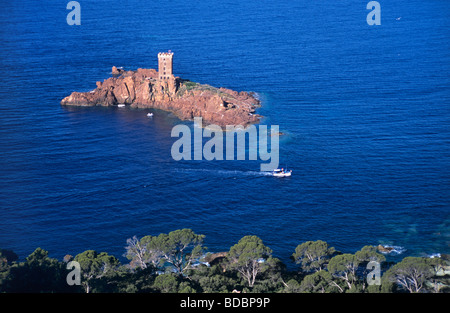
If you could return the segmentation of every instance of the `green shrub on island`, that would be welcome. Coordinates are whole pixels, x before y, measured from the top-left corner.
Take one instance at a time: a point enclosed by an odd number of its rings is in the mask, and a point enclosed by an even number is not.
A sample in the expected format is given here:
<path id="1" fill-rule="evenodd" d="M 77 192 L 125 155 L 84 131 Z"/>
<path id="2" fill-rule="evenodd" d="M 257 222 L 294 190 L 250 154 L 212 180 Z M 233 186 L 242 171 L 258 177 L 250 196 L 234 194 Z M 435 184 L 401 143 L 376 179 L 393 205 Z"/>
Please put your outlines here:
<path id="1" fill-rule="evenodd" d="M 194 82 L 190 81 L 186 81 L 184 82 L 183 83 L 183 84 L 186 88 L 188 91 L 196 87 L 198 84 Z"/>
<path id="2" fill-rule="evenodd" d="M 124 265 L 115 257 L 105 252 L 87 250 L 73 257 L 68 255 L 61 261 L 48 257 L 48 251 L 38 248 L 23 261 L 18 261 L 18 256 L 10 250 L 0 249 L 0 292 L 13 293 L 67 292 L 78 293 L 227 293 L 235 292 L 282 293 L 450 293 L 449 257 L 445 255 L 433 258 L 417 257 L 406 257 L 399 263 L 386 262 L 386 258 L 375 246 L 366 246 L 353 254 L 339 252 L 322 240 L 304 242 L 298 245 L 292 255 L 293 262 L 298 266 L 293 270 L 288 270 L 285 264 L 273 256 L 273 252 L 258 236 L 245 236 L 227 251 L 218 253 L 206 253 L 207 248 L 203 246 L 204 235 L 195 234 L 191 229 L 183 229 L 156 236 L 133 237 L 127 240 L 124 256 L 130 261 Z M 68 284 L 68 278 L 73 268 L 67 265 L 72 261 L 77 261 L 80 267 L 80 284 Z M 381 265 L 378 284 L 371 283 L 372 268 L 370 261 Z"/>

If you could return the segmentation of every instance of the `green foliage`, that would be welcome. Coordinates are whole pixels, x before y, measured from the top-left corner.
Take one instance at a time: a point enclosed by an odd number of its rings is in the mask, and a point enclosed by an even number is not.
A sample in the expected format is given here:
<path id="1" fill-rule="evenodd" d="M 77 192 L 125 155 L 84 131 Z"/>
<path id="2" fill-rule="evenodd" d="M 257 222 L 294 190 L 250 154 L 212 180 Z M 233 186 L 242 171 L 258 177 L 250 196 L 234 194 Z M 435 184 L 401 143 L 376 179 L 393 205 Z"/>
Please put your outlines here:
<path id="1" fill-rule="evenodd" d="M 290 279 L 286 284 L 284 291 L 286 293 L 300 293 L 301 291 L 300 284 L 294 279 Z"/>
<path id="2" fill-rule="evenodd" d="M 385 262 L 386 258 L 372 246 L 366 246 L 354 254 L 339 254 L 324 241 L 311 241 L 298 245 L 293 256 L 295 261 L 300 264 L 303 271 L 287 271 L 285 266 L 279 259 L 272 257 L 272 250 L 264 245 L 262 240 L 256 236 L 245 236 L 226 253 L 221 253 L 222 257 L 212 259 L 214 265 L 192 264 L 201 258 L 206 248 L 202 247 L 204 236 L 195 234 L 191 229 L 183 229 L 156 236 L 145 236 L 139 240 L 135 237 L 127 240 L 126 255 L 130 264 L 121 265 L 118 259 L 106 253 L 89 250 L 79 254 L 73 259 L 81 264 L 82 286 L 69 286 L 65 280 L 69 272 L 65 263 L 73 258 L 64 258 L 64 263 L 49 257 L 49 253 L 39 247 L 29 255 L 24 262 L 18 262 L 17 254 L 8 250 L 0 249 L 0 292 L 74 292 L 143 293 L 147 292 L 168 293 L 192 293 L 196 292 L 207 293 L 242 291 L 264 293 L 276 292 L 297 293 L 374 293 L 409 292 L 449 292 L 450 279 L 443 275 L 443 266 L 449 266 L 449 261 L 442 258 L 425 258 L 407 257 L 397 264 Z M 373 268 L 366 266 L 371 260 L 384 264 L 381 285 L 367 285 L 367 272 Z"/>
<path id="3" fill-rule="evenodd" d="M 395 265 L 384 274 L 385 278 L 390 281 L 405 289 L 411 293 L 417 293 L 421 291 L 424 287 L 425 282 L 431 278 L 432 278 L 435 273 L 434 267 L 438 264 L 434 259 L 430 259 L 418 257 L 406 257 L 399 263 Z"/>
<path id="4" fill-rule="evenodd" d="M 344 254 L 335 256 L 330 260 L 327 268 L 329 272 L 333 277 L 338 279 L 344 281 L 349 289 L 353 287 L 357 279 L 356 275 L 356 271 L 358 267 L 359 263 L 355 255 L 349 254 Z M 334 284 L 338 287 L 339 289 L 338 284 Z M 341 293 L 344 290 L 340 289 Z"/>
<path id="5" fill-rule="evenodd" d="M 230 292 L 232 291 L 231 286 L 235 285 L 235 281 L 232 279 L 223 275 L 213 275 L 215 276 L 211 276 L 201 277 L 198 282 L 201 287 L 203 292 L 208 293 L 222 292 L 223 293 Z"/>
<path id="6" fill-rule="evenodd" d="M 285 272 L 285 265 L 277 258 L 270 257 L 264 262 L 265 267 L 263 271 L 259 274 L 258 279 L 255 283 L 253 287 L 252 292 L 262 293 L 275 292 L 283 292 L 285 287 L 284 282 L 282 276 Z"/>
<path id="7" fill-rule="evenodd" d="M 364 246 L 361 250 L 355 253 L 355 256 L 358 262 L 361 263 L 373 261 L 375 261 L 379 263 L 386 261 L 386 260 L 385 256 L 377 252 L 377 251 L 376 247 L 372 246 Z"/>
<path id="8" fill-rule="evenodd" d="M 138 268 L 143 269 L 147 268 L 148 264 L 152 262 L 150 257 L 150 253 L 146 250 L 145 241 L 145 237 L 140 240 L 135 236 L 131 238 L 127 239 L 126 253 L 123 255 L 130 260 L 130 268 L 134 269 Z"/>
<path id="9" fill-rule="evenodd" d="M 379 263 L 384 262 L 385 258 L 382 254 L 378 253 L 375 247 L 371 246 L 366 246 L 354 254 L 343 254 L 334 256 L 329 262 L 327 269 L 334 279 L 331 281 L 331 285 L 337 288 L 341 292 L 360 292 L 367 287 L 366 277 L 368 273 L 366 267 L 368 262 L 375 261 Z M 373 292 L 374 287 L 370 288 Z"/>
<path id="10" fill-rule="evenodd" d="M 187 273 L 190 279 L 198 285 L 198 291 L 206 293 L 226 292 L 230 292 L 240 285 L 239 280 L 233 272 L 227 271 L 224 272 L 222 265 L 218 264 L 210 267 L 204 266 L 199 266 L 198 268 L 189 270 Z"/>
<path id="11" fill-rule="evenodd" d="M 143 238 L 143 242 L 146 246 L 147 251 L 150 257 L 154 262 L 156 264 L 163 268 L 167 263 L 172 266 L 181 274 L 190 267 L 193 261 L 199 258 L 202 254 L 204 249 L 202 246 L 204 235 L 197 235 L 190 229 L 182 229 L 173 231 L 168 234 L 161 234 L 156 237 L 146 236 L 148 237 Z"/>
<path id="12" fill-rule="evenodd" d="M 173 231 L 168 234 L 161 234 L 158 236 L 146 236 L 139 240 L 135 237 L 131 238 L 127 240 L 126 257 L 131 260 L 130 266 L 133 268 L 139 267 L 144 269 L 151 265 L 159 268 L 163 270 L 169 265 L 174 266 L 178 273 L 182 274 L 191 266 L 192 262 L 200 257 L 205 249 L 202 246 L 204 235 L 197 235 L 190 229 L 183 229 Z"/>
<path id="13" fill-rule="evenodd" d="M 196 88 L 198 84 L 194 82 L 190 81 L 186 81 L 182 84 L 186 87 L 186 89 L 189 91 L 195 88 L 195 86 Z"/>
<path id="14" fill-rule="evenodd" d="M 229 269 L 236 270 L 246 279 L 249 286 L 253 287 L 257 275 L 274 265 L 274 260 L 271 258 L 272 250 L 264 245 L 261 239 L 256 236 L 245 236 L 235 245 L 230 250 L 227 256 L 229 262 L 228 267 Z"/>
<path id="15" fill-rule="evenodd" d="M 332 276 L 329 272 L 324 270 L 320 270 L 312 274 L 305 276 L 301 283 L 299 287 L 299 292 L 308 293 L 319 293 L 338 292 L 338 288 L 333 285 L 332 280 L 333 280 Z"/>
<path id="16" fill-rule="evenodd" d="M 166 293 L 174 293 L 178 292 L 178 288 L 179 282 L 177 278 L 174 274 L 170 273 L 171 274 L 162 274 L 156 277 L 153 287 L 159 291 L 159 292 Z"/>
<path id="17" fill-rule="evenodd" d="M 4 277 L 2 281 L 1 291 L 14 292 L 25 292 L 29 293 L 46 292 L 76 292 L 77 288 L 70 288 L 66 282 L 66 276 L 68 272 L 63 264 L 54 259 L 48 257 L 48 252 L 40 248 L 38 248 L 26 258 L 26 262 L 13 264 L 6 270 L 7 276 Z"/>
<path id="18" fill-rule="evenodd" d="M 295 252 L 292 256 L 297 264 L 301 264 L 302 270 L 306 272 L 317 271 L 322 270 L 330 258 L 334 255 L 336 251 L 333 247 L 329 247 L 327 243 L 323 241 L 320 240 L 316 241 L 308 241 L 297 246 Z"/>
<path id="19" fill-rule="evenodd" d="M 135 292 L 149 292 L 153 291 L 153 284 L 156 277 L 156 272 L 154 267 L 148 267 L 145 269 L 140 269 L 136 271 L 129 273 L 127 278 L 123 282 L 126 288 L 131 289 L 131 288 L 135 289 Z"/>
<path id="20" fill-rule="evenodd" d="M 91 288 L 91 282 L 101 278 L 109 274 L 113 274 L 116 268 L 119 266 L 120 262 L 114 256 L 110 256 L 105 252 L 98 253 L 97 251 L 93 250 L 88 250 L 84 252 L 77 255 L 74 260 L 80 264 L 82 276 L 83 277 L 82 284 L 85 289 L 86 293 L 89 293 Z"/>
<path id="21" fill-rule="evenodd" d="M 178 287 L 178 292 L 181 293 L 196 293 L 196 290 L 186 281 L 184 281 L 180 283 Z"/>

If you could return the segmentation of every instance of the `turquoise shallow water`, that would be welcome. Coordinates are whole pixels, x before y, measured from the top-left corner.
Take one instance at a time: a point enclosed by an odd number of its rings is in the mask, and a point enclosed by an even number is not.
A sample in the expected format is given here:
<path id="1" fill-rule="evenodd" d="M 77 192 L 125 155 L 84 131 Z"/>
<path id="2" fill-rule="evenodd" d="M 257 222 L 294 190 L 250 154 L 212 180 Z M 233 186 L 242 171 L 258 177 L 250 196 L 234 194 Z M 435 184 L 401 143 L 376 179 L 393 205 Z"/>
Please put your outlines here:
<path id="1" fill-rule="evenodd" d="M 351 1 L 337 5 L 311 1 L 243 2 L 229 0 L 201 2 L 172 1 L 168 3 L 131 1 L 81 1 L 81 26 L 67 26 L 65 3 L 44 4 L 36 1 L 4 4 L 1 12 L 0 87 L 0 247 L 15 250 L 23 259 L 39 245 L 57 258 L 91 249 L 105 251 L 121 257 L 127 238 L 170 231 L 186 227 L 205 235 L 205 245 L 212 251 L 227 250 L 244 235 L 256 234 L 286 263 L 298 244 L 307 240 L 323 239 L 340 251 L 353 252 L 368 244 L 389 244 L 402 248 L 400 256 L 450 253 L 450 93 L 449 4 L 445 1 L 403 1 L 382 4 L 382 25 L 369 27 L 366 22 L 366 3 Z M 174 140 L 170 136 L 171 128 L 181 122 L 169 114 L 157 110 L 153 119 L 146 118 L 147 110 L 104 108 L 64 108 L 58 102 L 73 91 L 87 91 L 95 88 L 95 82 L 109 77 L 112 65 L 128 68 L 156 68 L 158 51 L 174 51 L 174 71 L 176 75 L 203 83 L 259 93 L 262 101 L 263 124 L 278 125 L 285 134 L 280 140 L 280 161 L 294 170 L 294 175 L 284 180 L 259 174 L 260 161 L 173 161 L 169 152 Z"/>

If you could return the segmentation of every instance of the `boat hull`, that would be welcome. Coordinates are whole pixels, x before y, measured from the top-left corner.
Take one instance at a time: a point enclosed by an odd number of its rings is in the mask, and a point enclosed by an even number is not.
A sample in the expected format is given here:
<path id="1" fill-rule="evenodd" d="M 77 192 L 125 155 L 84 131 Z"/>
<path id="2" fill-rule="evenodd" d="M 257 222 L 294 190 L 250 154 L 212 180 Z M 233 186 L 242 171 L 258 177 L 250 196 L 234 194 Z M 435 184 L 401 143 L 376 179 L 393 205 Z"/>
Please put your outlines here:
<path id="1" fill-rule="evenodd" d="M 292 171 L 288 171 L 290 172 L 274 172 L 272 175 L 276 177 L 287 177 L 291 176 Z"/>

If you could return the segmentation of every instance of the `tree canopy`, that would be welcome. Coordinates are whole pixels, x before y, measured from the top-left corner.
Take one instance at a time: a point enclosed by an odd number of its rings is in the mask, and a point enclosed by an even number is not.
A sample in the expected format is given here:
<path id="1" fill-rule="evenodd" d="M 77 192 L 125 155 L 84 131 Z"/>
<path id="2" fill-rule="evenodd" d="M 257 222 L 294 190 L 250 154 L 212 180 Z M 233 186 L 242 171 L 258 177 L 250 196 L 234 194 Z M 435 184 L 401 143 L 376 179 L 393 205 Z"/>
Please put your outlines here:
<path id="1" fill-rule="evenodd" d="M 179 273 L 183 273 L 189 268 L 193 261 L 201 256 L 204 250 L 202 244 L 205 236 L 196 234 L 190 229 L 182 229 L 173 231 L 168 234 L 163 233 L 157 236 L 146 236 L 139 240 L 135 237 L 131 238 L 127 240 L 126 257 L 132 261 L 132 267 L 146 268 L 150 264 L 163 269 L 167 264 L 173 266 Z"/>
<path id="2" fill-rule="evenodd" d="M 435 275 L 434 266 L 439 263 L 439 259 L 430 259 L 418 257 L 405 257 L 402 261 L 396 264 L 386 272 L 386 279 L 397 284 L 411 293 L 418 293 L 423 289 L 425 282 Z"/>
<path id="3" fill-rule="evenodd" d="M 114 271 L 118 267 L 120 263 L 118 259 L 113 256 L 109 255 L 105 252 L 98 253 L 97 251 L 93 250 L 88 250 L 84 252 L 77 255 L 74 260 L 80 264 L 82 276 L 84 277 L 83 283 L 86 293 L 90 293 L 90 282 L 91 280 L 100 278 Z"/>
<path id="4" fill-rule="evenodd" d="M 229 262 L 229 268 L 237 270 L 247 281 L 248 284 L 251 288 L 254 285 L 257 275 L 266 270 L 273 264 L 272 255 L 272 250 L 264 245 L 261 239 L 256 236 L 246 236 L 240 239 L 238 243 L 231 247 L 227 257 Z"/>
<path id="5" fill-rule="evenodd" d="M 87 250 L 73 257 L 66 255 L 62 262 L 49 256 L 49 251 L 38 248 L 21 262 L 13 251 L 0 249 L 0 292 L 84 292 L 88 293 L 111 292 L 131 293 L 214 292 L 254 292 L 265 293 L 272 292 L 337 293 L 408 292 L 412 293 L 435 292 L 450 292 L 450 279 L 448 273 L 450 266 L 450 255 L 432 258 L 420 257 L 406 257 L 398 263 L 386 262 L 386 256 L 380 253 L 375 246 L 365 246 L 353 253 L 341 253 L 323 241 L 310 241 L 299 244 L 293 252 L 293 268 L 289 269 L 278 259 L 273 256 L 273 251 L 263 243 L 263 239 L 253 235 L 243 237 L 227 251 L 205 255 L 207 248 L 203 246 L 204 235 L 195 234 L 191 229 L 179 229 L 166 234 L 148 235 L 139 239 L 135 236 L 127 240 L 124 254 L 130 262 L 122 264 L 116 257 L 105 252 Z M 78 262 L 79 280 L 67 280 L 72 276 L 71 261 Z M 368 278 L 375 273 L 378 279 L 375 284 Z M 71 285 L 69 281 L 77 281 Z"/>
<path id="6" fill-rule="evenodd" d="M 296 247 L 295 252 L 292 256 L 297 264 L 301 264 L 301 269 L 306 272 L 313 271 L 318 271 L 322 270 L 328 261 L 334 254 L 336 252 L 333 247 L 329 247 L 327 243 L 318 239 L 317 241 L 308 241 L 301 244 Z"/>

